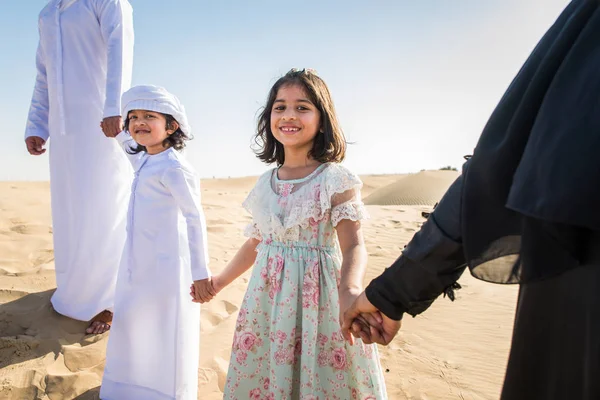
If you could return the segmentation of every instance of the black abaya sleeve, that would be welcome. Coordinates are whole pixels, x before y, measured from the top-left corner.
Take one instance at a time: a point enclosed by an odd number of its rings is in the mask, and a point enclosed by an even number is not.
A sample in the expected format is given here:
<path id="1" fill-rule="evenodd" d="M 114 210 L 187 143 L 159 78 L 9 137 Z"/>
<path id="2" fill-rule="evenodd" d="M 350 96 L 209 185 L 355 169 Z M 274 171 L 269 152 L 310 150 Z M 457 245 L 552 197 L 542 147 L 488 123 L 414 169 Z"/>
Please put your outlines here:
<path id="1" fill-rule="evenodd" d="M 463 167 L 463 174 L 454 182 L 420 230 L 408 244 L 399 258 L 378 277 L 371 282 L 366 289 L 366 295 L 370 302 L 388 317 L 397 320 L 402 318 L 403 313 L 408 313 L 414 316 L 426 310 L 439 295 L 446 292 L 453 300 L 453 289 L 466 266 L 460 234 L 461 202 L 463 179 L 469 160 Z"/>

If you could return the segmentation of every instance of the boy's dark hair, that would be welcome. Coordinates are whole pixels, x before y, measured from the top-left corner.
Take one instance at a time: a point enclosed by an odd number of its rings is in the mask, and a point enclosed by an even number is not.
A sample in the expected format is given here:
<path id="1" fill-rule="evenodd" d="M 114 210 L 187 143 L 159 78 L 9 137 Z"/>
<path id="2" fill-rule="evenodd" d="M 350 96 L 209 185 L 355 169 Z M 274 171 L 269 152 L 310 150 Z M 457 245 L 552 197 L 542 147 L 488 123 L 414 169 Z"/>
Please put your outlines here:
<path id="1" fill-rule="evenodd" d="M 271 130 L 271 112 L 279 89 L 284 86 L 297 85 L 304 89 L 309 99 L 320 112 L 320 129 L 314 139 L 313 146 L 308 155 L 320 162 L 340 162 L 345 158 L 346 141 L 336 116 L 335 109 L 328 87 L 315 71 L 310 69 L 292 69 L 276 81 L 269 93 L 267 101 L 258 118 L 257 131 L 254 140 L 257 147 L 255 151 L 258 158 L 268 164 L 275 162 L 279 165 L 284 164 L 285 157 L 283 145 L 275 139 Z"/>
<path id="2" fill-rule="evenodd" d="M 162 143 L 165 148 L 173 147 L 175 150 L 182 151 L 185 147 L 185 141 L 192 139 L 182 131 L 180 127 L 178 127 L 177 130 L 167 137 Z M 146 147 L 141 145 L 137 144 L 138 145 L 127 150 L 128 153 L 132 154 L 136 154 L 142 152 L 147 152 Z M 159 113 L 166 118 L 166 129 L 170 129 L 173 122 L 177 122 L 173 116 L 169 114 Z M 124 129 L 129 132 L 129 116 L 126 117 L 124 124 Z"/>

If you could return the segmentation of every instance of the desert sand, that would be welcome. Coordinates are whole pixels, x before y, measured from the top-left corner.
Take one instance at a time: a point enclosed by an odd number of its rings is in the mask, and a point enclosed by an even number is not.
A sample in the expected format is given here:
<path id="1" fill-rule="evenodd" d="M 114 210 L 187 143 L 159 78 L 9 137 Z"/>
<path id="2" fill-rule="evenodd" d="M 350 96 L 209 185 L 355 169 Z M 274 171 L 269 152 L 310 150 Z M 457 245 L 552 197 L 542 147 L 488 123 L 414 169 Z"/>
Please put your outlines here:
<path id="1" fill-rule="evenodd" d="M 109 333 L 93 336 L 82 334 L 87 324 L 62 317 L 52 310 L 49 300 L 55 286 L 49 188 L 49 183 L 0 182 L 0 399 L 97 399 L 103 371 L 106 345 Z M 510 342 L 518 287 L 495 285 L 475 280 L 467 271 L 459 281 L 463 287 L 454 303 L 440 297 L 425 314 L 414 318 L 406 315 L 400 335 L 388 346 L 379 348 L 390 399 L 498 399 L 501 388 Z M 392 263 L 423 222 L 421 211 L 429 211 L 458 173 L 444 171 L 427 171 L 421 174 L 365 176 L 363 194 L 371 218 L 363 224 L 369 256 L 366 284 Z M 249 272 L 218 294 L 216 299 L 202 308 L 199 389 L 201 399 L 221 399 L 225 379 L 236 316 L 247 285 Z M 203 180 L 202 185 L 203 203 L 207 217 L 211 270 L 219 272 L 244 241 L 242 231 L 249 218 L 240 204 L 257 178 Z"/>

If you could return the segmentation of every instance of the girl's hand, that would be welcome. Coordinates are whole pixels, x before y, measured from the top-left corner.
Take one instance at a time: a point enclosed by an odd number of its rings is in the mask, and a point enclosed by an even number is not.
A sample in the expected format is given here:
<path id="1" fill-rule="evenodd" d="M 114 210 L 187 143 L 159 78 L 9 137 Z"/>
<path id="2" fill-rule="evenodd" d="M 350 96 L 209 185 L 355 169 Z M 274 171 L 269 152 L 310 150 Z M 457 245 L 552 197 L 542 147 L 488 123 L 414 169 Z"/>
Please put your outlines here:
<path id="1" fill-rule="evenodd" d="M 190 293 L 193 302 L 199 303 L 203 303 L 208 302 L 214 298 L 218 292 L 220 292 L 224 287 L 219 276 L 216 275 L 204 280 L 195 281 L 190 288 Z"/>
<path id="2" fill-rule="evenodd" d="M 382 314 L 376 309 L 371 312 L 362 312 L 356 315 L 351 322 L 349 327 L 344 328 L 345 317 L 346 311 L 355 304 L 356 300 L 360 298 L 362 291 L 359 287 L 354 289 L 341 290 L 339 295 L 340 297 L 340 324 L 342 327 L 342 333 L 345 339 L 354 345 L 354 338 L 359 338 L 368 343 L 372 343 L 373 339 L 371 338 L 373 330 L 381 331 L 382 327 Z"/>
<path id="3" fill-rule="evenodd" d="M 353 343 L 353 336 L 360 337 L 364 343 L 377 343 L 383 345 L 389 344 L 398 332 L 401 326 L 401 321 L 392 320 L 380 312 L 367 298 L 364 292 L 344 311 L 342 322 L 342 335 L 351 343 Z M 357 322 L 361 318 L 365 319 L 370 326 L 368 334 L 361 326 L 357 326 Z M 366 316 L 370 314 L 370 317 Z"/>
<path id="4" fill-rule="evenodd" d="M 191 291 L 190 293 L 193 298 L 192 302 L 200 303 L 204 303 L 210 301 L 218 293 L 214 290 L 211 277 L 206 279 L 200 280 L 195 281 L 191 287 Z"/>
<path id="5" fill-rule="evenodd" d="M 344 325 L 343 324 L 345 311 L 351 307 L 363 291 L 359 288 L 351 289 L 340 289 L 339 292 L 340 313 L 339 316 L 340 326 Z M 357 323 L 361 326 L 361 330 L 368 331 L 368 323 L 364 320 L 358 320 Z M 349 338 L 349 341 L 353 344 L 352 338 Z"/>

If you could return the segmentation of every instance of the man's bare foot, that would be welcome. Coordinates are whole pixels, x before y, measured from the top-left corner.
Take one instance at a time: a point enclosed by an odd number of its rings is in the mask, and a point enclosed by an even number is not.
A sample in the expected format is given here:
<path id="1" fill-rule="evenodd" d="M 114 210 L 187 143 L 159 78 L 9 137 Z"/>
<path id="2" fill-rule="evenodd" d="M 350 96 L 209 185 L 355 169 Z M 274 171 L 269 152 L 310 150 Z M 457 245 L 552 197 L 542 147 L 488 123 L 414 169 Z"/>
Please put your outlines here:
<path id="1" fill-rule="evenodd" d="M 104 310 L 95 316 L 90 322 L 90 324 L 86 330 L 86 334 L 101 334 L 109 330 L 111 326 L 113 316 L 112 312 L 108 311 L 109 310 Z"/>

